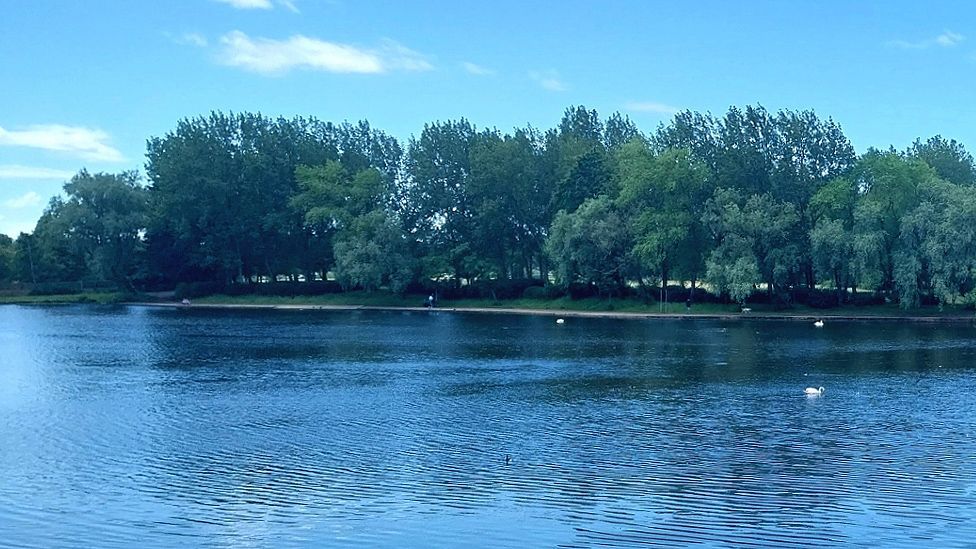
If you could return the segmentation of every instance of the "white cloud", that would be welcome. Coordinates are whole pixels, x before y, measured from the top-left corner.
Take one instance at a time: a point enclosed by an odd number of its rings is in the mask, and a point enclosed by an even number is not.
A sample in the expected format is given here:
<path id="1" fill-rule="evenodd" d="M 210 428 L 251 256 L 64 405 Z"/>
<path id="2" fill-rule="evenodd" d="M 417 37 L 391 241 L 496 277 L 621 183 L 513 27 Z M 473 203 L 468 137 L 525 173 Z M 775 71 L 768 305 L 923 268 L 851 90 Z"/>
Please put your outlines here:
<path id="1" fill-rule="evenodd" d="M 192 32 L 190 32 L 171 38 L 176 43 L 182 45 L 187 45 L 199 47 L 205 47 L 209 44 L 207 38 L 201 34 Z"/>
<path id="2" fill-rule="evenodd" d="M 887 43 L 888 46 L 903 49 L 913 49 L 917 50 L 929 48 L 933 46 L 946 47 L 953 47 L 965 40 L 965 36 L 947 29 L 941 34 L 933 38 L 919 41 L 894 40 Z"/>
<path id="3" fill-rule="evenodd" d="M 961 42 L 966 38 L 962 35 L 948 30 L 934 39 L 939 46 L 947 47 L 954 46 Z"/>
<path id="4" fill-rule="evenodd" d="M 273 6 L 271 0 L 217 0 L 215 1 L 229 5 L 236 9 L 242 9 L 246 10 L 255 9 L 272 9 Z"/>
<path id="5" fill-rule="evenodd" d="M 293 2 L 290 0 L 278 0 L 278 3 L 293 13 L 299 14 L 300 12 Z"/>
<path id="6" fill-rule="evenodd" d="M 54 125 L 36 125 L 30 126 L 23 130 L 7 130 L 0 126 L 0 145 L 31 147 L 45 150 L 67 152 L 89 161 L 120 162 L 126 161 L 121 152 L 106 143 L 109 139 L 109 135 L 101 130 L 53 124 Z"/>
<path id="7" fill-rule="evenodd" d="M 374 74 L 387 72 L 391 70 L 417 71 L 432 70 L 432 66 L 422 55 L 393 41 L 385 41 L 380 48 L 371 50 L 321 40 L 300 35 L 295 35 L 285 40 L 277 40 L 265 38 L 252 38 L 240 31 L 234 31 L 220 38 L 223 48 L 219 58 L 220 63 L 265 75 L 282 75 L 293 69 L 302 69 L 341 73 L 355 73 Z"/>
<path id="8" fill-rule="evenodd" d="M 565 91 L 569 88 L 561 79 L 557 71 L 553 70 L 546 71 L 531 71 L 528 76 L 543 88 L 550 91 L 556 91 L 558 92 Z"/>
<path id="9" fill-rule="evenodd" d="M 627 110 L 635 112 L 639 112 L 660 114 L 671 115 L 677 113 L 680 109 L 671 105 L 655 102 L 640 102 L 633 101 L 625 103 L 624 108 Z"/>
<path id="10" fill-rule="evenodd" d="M 420 72 L 433 70 L 433 65 L 427 60 L 425 56 L 398 43 L 398 42 L 388 39 L 384 39 L 380 49 L 374 51 L 382 60 L 383 67 L 388 70 L 398 70 L 414 72 Z"/>
<path id="11" fill-rule="evenodd" d="M 40 167 L 35 167 L 19 165 L 0 165 L 0 179 L 69 179 L 74 176 L 74 172 Z"/>
<path id="12" fill-rule="evenodd" d="M 276 4 L 294 13 L 300 13 L 292 0 L 276 0 L 273 2 L 270 0 L 214 0 L 230 6 L 236 9 L 247 10 L 272 10 Z"/>
<path id="13" fill-rule="evenodd" d="M 495 75 L 496 71 L 492 69 L 470 62 L 463 62 L 461 65 L 468 73 L 479 76 L 488 76 Z"/>
<path id="14" fill-rule="evenodd" d="M 33 191 L 30 191 L 19 197 L 18 197 L 4 201 L 3 204 L 6 208 L 15 209 L 21 209 L 41 204 L 42 200 L 41 196 L 37 193 Z"/>

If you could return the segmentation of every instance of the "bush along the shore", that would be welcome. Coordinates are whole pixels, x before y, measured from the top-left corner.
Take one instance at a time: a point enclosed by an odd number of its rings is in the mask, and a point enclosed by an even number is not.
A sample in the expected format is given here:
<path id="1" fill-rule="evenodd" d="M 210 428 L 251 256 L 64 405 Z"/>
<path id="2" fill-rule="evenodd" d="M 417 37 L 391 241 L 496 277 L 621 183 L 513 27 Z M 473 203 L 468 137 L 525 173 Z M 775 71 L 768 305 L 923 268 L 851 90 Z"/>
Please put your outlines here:
<path id="1" fill-rule="evenodd" d="M 86 291 L 84 280 L 104 280 L 123 291 L 175 290 L 180 299 L 213 294 L 275 296 L 327 295 L 350 290 L 387 290 L 399 296 L 436 294 L 443 299 L 638 299 L 646 302 L 759 304 L 779 308 L 801 305 L 817 308 L 895 303 L 904 307 L 976 304 L 976 164 L 961 143 L 939 136 L 916 141 L 903 150 L 869 150 L 858 156 L 837 122 L 808 111 L 770 112 L 760 106 L 732 107 L 722 116 L 685 110 L 648 135 L 620 113 L 604 119 L 585 107 L 570 107 L 554 128 L 479 129 L 466 119 L 433 122 L 402 142 L 365 122 L 336 124 L 309 118 L 271 118 L 251 113 L 218 113 L 180 120 L 171 132 L 148 139 L 145 175 L 78 172 L 49 204 L 31 234 L 0 238 L 0 289 L 31 285 L 38 294 Z"/>

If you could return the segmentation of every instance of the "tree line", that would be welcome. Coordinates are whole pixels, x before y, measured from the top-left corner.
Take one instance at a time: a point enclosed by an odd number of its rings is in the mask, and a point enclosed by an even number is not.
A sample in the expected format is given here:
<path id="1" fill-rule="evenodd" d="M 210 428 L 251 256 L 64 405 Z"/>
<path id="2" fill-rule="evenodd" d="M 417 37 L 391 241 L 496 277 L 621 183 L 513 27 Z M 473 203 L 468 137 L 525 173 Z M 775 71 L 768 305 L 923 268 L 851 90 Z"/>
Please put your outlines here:
<path id="1" fill-rule="evenodd" d="M 100 280 L 128 289 L 161 289 L 191 282 L 242 288 L 268 281 L 334 279 L 345 289 L 469 288 L 512 281 L 552 288 L 553 295 L 566 288 L 608 296 L 634 294 L 662 298 L 669 287 L 701 288 L 736 303 L 758 298 L 786 304 L 813 299 L 832 306 L 865 294 L 911 307 L 924 303 L 976 304 L 976 171 L 972 157 L 959 142 L 936 136 L 899 151 L 870 149 L 858 157 L 839 124 L 807 110 L 770 112 L 761 106 L 732 107 L 722 116 L 685 110 L 650 133 L 642 133 L 630 119 L 617 113 L 605 119 L 586 107 L 570 107 L 555 128 L 480 129 L 464 119 L 430 123 L 404 143 L 365 122 L 335 124 L 311 118 L 274 118 L 252 113 L 219 113 L 181 120 L 171 132 L 148 139 L 144 181 L 138 173 L 78 173 L 48 205 L 31 234 L 0 238 L 0 281 L 40 284 Z"/>

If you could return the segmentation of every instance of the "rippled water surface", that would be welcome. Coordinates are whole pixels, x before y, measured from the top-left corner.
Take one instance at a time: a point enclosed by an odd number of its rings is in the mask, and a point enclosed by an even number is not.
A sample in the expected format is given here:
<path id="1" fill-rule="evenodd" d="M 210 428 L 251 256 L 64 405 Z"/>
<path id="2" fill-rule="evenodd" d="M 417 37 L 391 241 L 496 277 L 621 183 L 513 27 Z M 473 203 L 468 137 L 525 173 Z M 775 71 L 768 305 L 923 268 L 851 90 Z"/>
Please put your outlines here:
<path id="1" fill-rule="evenodd" d="M 821 330 L 803 322 L 569 319 L 559 326 L 550 318 L 433 313 L 164 310 L 134 307 L 0 307 L 0 547 L 329 546 L 450 547 L 819 546 L 973 546 L 976 532 L 976 327 L 830 322 Z M 825 386 L 820 398 L 804 397 L 803 388 Z"/>

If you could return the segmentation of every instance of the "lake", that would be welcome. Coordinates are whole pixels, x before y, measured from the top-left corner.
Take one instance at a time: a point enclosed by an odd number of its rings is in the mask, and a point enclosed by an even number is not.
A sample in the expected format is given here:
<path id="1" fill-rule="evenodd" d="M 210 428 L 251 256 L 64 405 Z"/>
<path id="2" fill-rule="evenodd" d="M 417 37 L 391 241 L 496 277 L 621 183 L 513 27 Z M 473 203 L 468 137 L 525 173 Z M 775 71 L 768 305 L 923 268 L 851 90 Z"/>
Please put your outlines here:
<path id="1" fill-rule="evenodd" d="M 559 326 L 549 317 L 432 312 L 203 310 L 110 306 L 0 307 L 0 546 L 7 547 L 483 547 L 786 546 L 971 547 L 976 536 L 976 332 L 974 326 L 829 321 L 823 329 L 798 321 L 631 320 L 569 318 Z M 804 396 L 806 386 L 827 388 L 821 397 Z"/>

